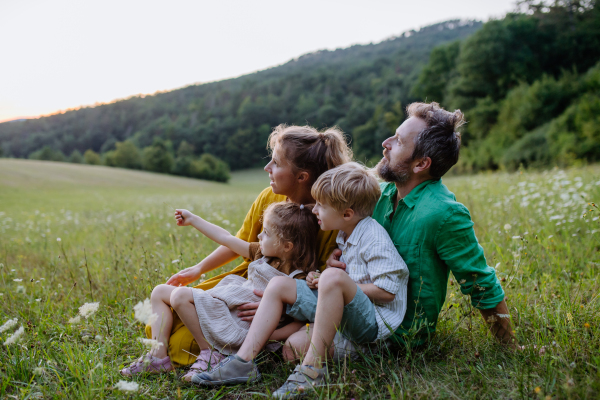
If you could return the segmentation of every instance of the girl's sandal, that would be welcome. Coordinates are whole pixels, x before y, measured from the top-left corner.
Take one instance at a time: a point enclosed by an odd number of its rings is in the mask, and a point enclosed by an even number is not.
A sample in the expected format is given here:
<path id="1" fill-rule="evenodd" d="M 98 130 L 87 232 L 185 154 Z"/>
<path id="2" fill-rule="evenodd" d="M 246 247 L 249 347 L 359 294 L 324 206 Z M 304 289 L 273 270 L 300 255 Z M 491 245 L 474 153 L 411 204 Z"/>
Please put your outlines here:
<path id="1" fill-rule="evenodd" d="M 220 361 L 226 358 L 226 356 L 216 351 L 209 349 L 203 349 L 200 353 L 195 362 L 185 374 L 180 378 L 185 382 L 191 382 L 192 377 L 196 374 L 208 371 L 212 367 L 216 366 Z"/>
<path id="2" fill-rule="evenodd" d="M 150 355 L 151 354 L 147 354 L 142 356 L 137 360 L 131 363 L 129 367 L 124 368 L 120 371 L 121 375 L 129 377 L 139 374 L 144 373 L 156 374 L 169 372 L 174 369 L 171 363 L 169 355 L 162 359 L 157 358 Z"/>

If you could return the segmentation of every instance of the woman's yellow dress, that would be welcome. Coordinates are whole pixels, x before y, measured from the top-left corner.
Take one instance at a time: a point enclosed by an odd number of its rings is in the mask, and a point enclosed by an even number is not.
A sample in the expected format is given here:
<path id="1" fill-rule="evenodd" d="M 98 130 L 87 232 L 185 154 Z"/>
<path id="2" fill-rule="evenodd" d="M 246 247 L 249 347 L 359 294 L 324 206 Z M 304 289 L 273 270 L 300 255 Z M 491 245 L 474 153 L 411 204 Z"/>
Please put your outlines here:
<path id="1" fill-rule="evenodd" d="M 200 352 L 199 348 L 191 333 L 174 311 L 174 320 L 169 343 L 169 353 L 171 362 L 177 365 L 188 365 L 193 363 Z M 248 242 L 258 242 L 258 234 L 262 231 L 262 216 L 265 209 L 272 203 L 286 200 L 286 196 L 274 194 L 270 187 L 263 190 L 254 202 L 246 216 L 243 225 L 235 236 Z M 336 241 L 337 231 L 320 231 L 318 235 L 319 245 L 318 249 L 321 271 L 325 268 L 327 259 L 337 246 Z M 245 258 L 242 263 L 232 270 L 209 279 L 194 287 L 206 290 L 212 288 L 224 277 L 230 274 L 236 274 L 247 278 L 247 271 L 250 260 Z M 145 332 L 148 338 L 152 338 L 150 326 L 146 326 Z"/>

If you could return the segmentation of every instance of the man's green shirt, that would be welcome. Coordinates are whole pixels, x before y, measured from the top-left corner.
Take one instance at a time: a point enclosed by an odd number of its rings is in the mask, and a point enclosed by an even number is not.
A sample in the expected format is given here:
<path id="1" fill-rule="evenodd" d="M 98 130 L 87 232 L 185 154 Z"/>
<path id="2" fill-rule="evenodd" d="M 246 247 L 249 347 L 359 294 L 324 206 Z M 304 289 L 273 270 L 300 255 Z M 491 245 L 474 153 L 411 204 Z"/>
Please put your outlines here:
<path id="1" fill-rule="evenodd" d="M 493 308 L 504 299 L 504 292 L 496 276 L 494 269 L 488 266 L 482 248 L 479 244 L 473 229 L 473 224 L 469 212 L 465 206 L 457 202 L 455 197 L 440 180 L 429 180 L 416 187 L 403 199 L 399 200 L 395 213 L 393 206 L 398 191 L 393 183 L 381 183 L 382 195 L 376 206 L 373 216 L 388 232 L 396 248 L 407 264 L 409 271 L 406 314 L 400 326 L 392 337 L 402 343 L 422 344 L 435 330 L 439 314 L 445 301 L 449 274 L 451 270 L 463 294 L 470 294 L 473 307 L 480 309 Z"/>

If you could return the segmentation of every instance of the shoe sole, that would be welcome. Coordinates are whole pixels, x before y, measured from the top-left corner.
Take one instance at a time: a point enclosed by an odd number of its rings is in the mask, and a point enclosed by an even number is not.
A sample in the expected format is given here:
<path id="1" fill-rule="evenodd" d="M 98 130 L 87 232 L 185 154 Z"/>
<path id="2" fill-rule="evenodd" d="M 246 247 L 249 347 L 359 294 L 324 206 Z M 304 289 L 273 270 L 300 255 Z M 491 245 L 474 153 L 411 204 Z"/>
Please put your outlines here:
<path id="1" fill-rule="evenodd" d="M 260 373 L 254 378 L 233 378 L 225 380 L 215 381 L 207 381 L 203 380 L 199 382 L 195 382 L 191 381 L 189 383 L 201 386 L 216 386 L 231 385 L 247 383 L 253 383 L 258 381 L 262 378 Z"/>

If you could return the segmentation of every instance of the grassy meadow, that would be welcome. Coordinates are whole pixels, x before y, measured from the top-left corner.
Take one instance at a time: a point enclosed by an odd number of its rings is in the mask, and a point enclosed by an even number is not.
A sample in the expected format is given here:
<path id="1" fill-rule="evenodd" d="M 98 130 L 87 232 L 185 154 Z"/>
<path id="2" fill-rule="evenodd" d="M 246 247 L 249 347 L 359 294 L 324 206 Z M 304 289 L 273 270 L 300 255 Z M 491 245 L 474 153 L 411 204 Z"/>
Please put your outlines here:
<path id="1" fill-rule="evenodd" d="M 119 369 L 146 351 L 137 339 L 143 336 L 143 326 L 134 319 L 133 306 L 149 296 L 153 287 L 184 267 L 194 265 L 217 246 L 192 229 L 174 225 L 173 207 L 187 208 L 235 233 L 255 197 L 268 183 L 268 177 L 260 170 L 235 172 L 229 185 L 114 168 L 36 161 L 0 159 L 0 326 L 15 317 L 16 325 L 0 333 L 0 398 L 29 399 L 98 398 L 217 399 L 262 398 L 283 383 L 293 366 L 282 362 L 278 354 L 261 355 L 258 361 L 264 379 L 258 384 L 209 390 L 181 384 L 175 374 L 132 379 L 140 385 L 136 391 L 119 390 Z M 331 367 L 331 385 L 311 395 L 315 398 L 423 398 L 502 398 L 579 399 L 600 397 L 600 222 L 598 208 L 589 203 L 600 203 L 600 165 L 573 169 L 451 177 L 443 181 L 470 210 L 477 234 L 490 265 L 495 266 L 504 287 L 516 335 L 524 351 L 509 351 L 495 343 L 478 313 L 451 279 L 437 334 L 426 347 L 410 351 L 398 351 L 382 346 L 380 353 Z M 84 303 L 100 302 L 97 313 L 71 323 Z M 10 343 L 21 326 L 23 332 L 15 343 Z M 236 262 L 222 268 L 231 269 Z"/>

